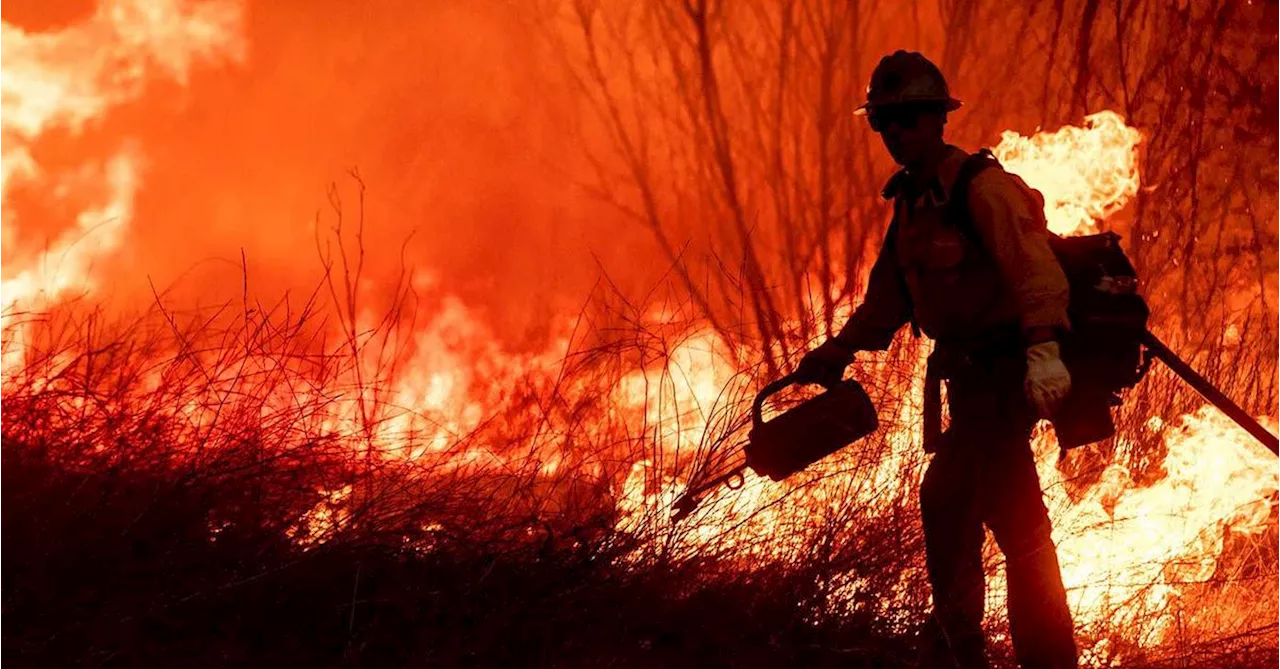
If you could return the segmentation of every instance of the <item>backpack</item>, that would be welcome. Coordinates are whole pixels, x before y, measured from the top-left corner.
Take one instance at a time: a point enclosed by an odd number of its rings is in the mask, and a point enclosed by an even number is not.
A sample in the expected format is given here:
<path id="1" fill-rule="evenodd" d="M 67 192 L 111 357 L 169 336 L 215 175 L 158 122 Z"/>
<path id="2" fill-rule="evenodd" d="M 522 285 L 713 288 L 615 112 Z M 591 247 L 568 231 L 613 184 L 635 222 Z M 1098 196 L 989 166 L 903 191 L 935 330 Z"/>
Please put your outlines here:
<path id="1" fill-rule="evenodd" d="M 1068 310 L 1071 332 L 1060 342 L 1062 359 L 1072 377 L 1072 389 L 1053 421 L 1060 447 L 1064 450 L 1097 442 L 1112 436 L 1115 431 L 1109 408 L 1121 404 L 1120 393 L 1140 382 L 1151 362 L 1143 354 L 1149 309 L 1144 299 L 1137 293 L 1138 279 L 1136 271 L 1119 244 L 1121 237 L 1113 232 L 1070 237 L 1063 237 L 1049 231 L 1049 244 L 1064 272 L 1070 288 Z M 977 175 L 989 168 L 1003 169 L 990 150 L 982 149 L 965 160 L 952 187 L 945 219 L 981 250 L 982 244 L 967 203 L 969 186 Z"/>

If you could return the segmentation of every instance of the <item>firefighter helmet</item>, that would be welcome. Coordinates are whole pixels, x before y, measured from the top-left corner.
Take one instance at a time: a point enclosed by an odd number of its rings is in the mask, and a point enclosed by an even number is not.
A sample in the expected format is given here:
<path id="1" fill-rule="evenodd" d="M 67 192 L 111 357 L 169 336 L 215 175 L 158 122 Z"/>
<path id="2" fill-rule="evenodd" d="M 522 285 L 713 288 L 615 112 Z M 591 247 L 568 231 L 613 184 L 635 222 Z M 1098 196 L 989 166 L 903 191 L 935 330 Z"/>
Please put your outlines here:
<path id="1" fill-rule="evenodd" d="M 863 115 L 876 107 L 915 102 L 942 102 L 946 111 L 954 111 L 963 104 L 951 96 L 945 78 L 937 67 L 920 53 L 900 50 L 881 59 L 873 73 L 867 91 L 867 101 L 855 110 L 855 115 Z"/>

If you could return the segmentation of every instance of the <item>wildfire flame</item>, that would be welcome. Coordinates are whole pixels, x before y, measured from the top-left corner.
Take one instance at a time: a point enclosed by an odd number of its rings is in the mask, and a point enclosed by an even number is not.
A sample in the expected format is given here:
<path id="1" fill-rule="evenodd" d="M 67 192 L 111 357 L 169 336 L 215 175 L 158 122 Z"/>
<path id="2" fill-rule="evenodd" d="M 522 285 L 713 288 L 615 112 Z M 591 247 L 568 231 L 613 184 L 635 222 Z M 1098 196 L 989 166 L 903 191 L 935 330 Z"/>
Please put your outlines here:
<path id="1" fill-rule="evenodd" d="M 1280 488 L 1273 456 L 1216 409 L 1207 405 L 1167 426 L 1156 417 L 1149 424 L 1153 438 L 1163 439 L 1167 452 L 1164 478 L 1149 485 L 1137 486 L 1123 465 L 1112 463 L 1095 486 L 1079 497 L 1068 496 L 1066 481 L 1056 465 L 1059 451 L 1052 431 L 1041 432 L 1035 444 L 1040 476 L 1054 524 L 1064 579 L 1078 626 L 1100 631 L 1112 624 L 1143 629 L 1143 643 L 1158 646 L 1183 615 L 1172 604 L 1184 590 L 1212 579 L 1228 535 L 1258 535 L 1269 527 Z M 898 445 L 869 467 L 856 454 L 840 453 L 811 468 L 797 485 L 775 485 L 748 472 L 743 490 L 711 497 L 696 517 L 697 527 L 683 537 L 691 554 L 710 536 L 750 557 L 802 556 L 805 520 L 836 504 L 851 504 L 867 515 L 893 512 L 894 499 L 884 496 L 903 478 L 922 474 L 917 435 L 921 406 L 909 401 L 895 421 L 886 442 Z M 1007 130 L 994 152 L 1006 168 L 1044 194 L 1050 230 L 1063 235 L 1090 234 L 1128 203 L 1140 185 L 1136 151 L 1142 135 L 1112 111 L 1087 116 L 1085 128 L 1070 127 L 1025 138 Z M 652 508 L 669 508 L 685 485 L 670 478 L 661 492 L 650 492 L 650 462 L 639 462 L 627 480 L 622 507 L 636 528 L 651 519 Z M 1094 665 L 1120 662 L 1105 640 L 1085 653 L 1085 662 Z M 1003 574 L 989 588 L 988 613 L 997 616 L 1004 606 Z M 919 398 L 922 363 L 907 394 Z M 842 591 L 848 596 L 861 586 L 850 582 Z M 862 365 L 863 376 L 874 377 L 876 370 Z M 727 368 L 734 364 L 727 356 L 718 363 Z"/>
<path id="2" fill-rule="evenodd" d="M 78 133 L 116 107 L 140 97 L 149 83 L 162 78 L 185 84 L 192 67 L 201 62 L 242 59 L 246 51 L 241 29 L 241 7 L 233 3 L 190 3 L 177 0 L 118 0 L 101 2 L 90 19 L 55 32 L 30 34 L 5 22 L 2 29 L 3 68 L 0 72 L 0 134 L 4 140 L 0 161 L 0 198 L 4 198 L 3 221 L 6 269 L 0 289 L 0 304 L 7 314 L 19 303 L 27 305 L 94 288 L 93 262 L 119 249 L 133 213 L 133 199 L 138 190 L 144 156 L 127 140 L 106 160 L 84 163 L 77 174 L 52 173 L 42 167 L 32 152 L 33 142 L 53 129 Z M 99 187 L 101 202 L 78 213 L 73 223 L 31 258 L 10 257 L 21 226 L 7 204 L 12 188 L 20 184 L 38 187 L 65 195 L 76 188 Z"/>
<path id="3" fill-rule="evenodd" d="M 992 151 L 1005 168 L 1023 178 L 1025 182 L 1045 195 L 1048 226 L 1051 231 L 1066 236 L 1096 233 L 1099 223 L 1122 209 L 1137 192 L 1140 180 L 1137 147 L 1142 138 L 1139 131 L 1126 125 L 1122 117 L 1113 111 L 1103 111 L 1085 117 L 1083 127 L 1066 126 L 1054 132 L 1041 132 L 1027 138 L 1010 131 L 1003 131 L 1000 142 Z"/>
<path id="4" fill-rule="evenodd" d="M 183 84 L 196 63 L 245 58 L 237 4 L 146 0 L 102 1 L 92 19 L 54 33 L 30 35 L 5 23 L 3 30 L 3 196 L 20 183 L 54 191 L 92 181 L 101 200 L 79 212 L 41 253 L 8 253 L 25 230 L 6 203 L 3 220 L 6 261 L 0 296 L 7 314 L 17 305 L 55 306 L 59 297 L 97 289 L 92 264 L 126 244 L 133 199 L 144 179 L 145 148 L 125 142 L 108 159 L 86 163 L 75 177 L 44 171 L 30 148 L 52 128 L 77 132 L 118 106 L 138 97 L 149 82 L 163 77 Z M 714 494 L 682 529 L 666 521 L 672 504 L 688 483 L 672 472 L 723 431 L 741 437 L 742 426 L 726 430 L 725 410 L 736 411 L 753 386 L 742 368 L 757 352 L 729 349 L 711 329 L 699 325 L 682 332 L 678 346 L 626 372 L 607 392 L 615 401 L 617 422 L 643 424 L 641 439 L 655 444 L 657 457 L 633 462 L 623 480 L 615 481 L 621 531 L 660 538 L 665 551 L 696 556 L 713 538 L 725 558 L 784 559 L 804 556 L 807 520 L 835 509 L 857 507 L 863 518 L 896 511 L 923 471 L 918 435 L 919 402 L 904 401 L 898 414 L 880 416 L 888 427 L 884 452 L 840 452 L 784 486 L 748 474 L 740 491 Z M 1140 487 L 1120 464 L 1111 465 L 1098 483 L 1081 495 L 1068 495 L 1052 433 L 1042 433 L 1035 444 L 1073 610 L 1083 627 L 1102 627 L 1115 621 L 1147 620 L 1145 643 L 1159 644 L 1177 623 L 1171 602 L 1214 575 L 1228 535 L 1257 535 L 1269 526 L 1278 489 L 1275 462 L 1245 433 L 1207 406 L 1170 423 L 1151 422 L 1150 436 L 1166 445 L 1165 477 Z M 554 476 L 572 459 L 592 473 L 603 467 L 553 441 L 554 430 L 532 429 L 522 447 L 500 450 L 485 444 L 451 448 L 510 403 L 509 389 L 516 384 L 553 381 L 572 342 L 573 322 L 558 323 L 554 344 L 541 354 L 506 354 L 482 322 L 457 300 L 448 300 L 434 323 L 410 335 L 415 353 L 386 395 L 402 412 L 385 421 L 363 443 L 382 459 L 440 464 L 470 471 L 507 468 L 535 457 L 539 476 Z M 1137 147 L 1142 135 L 1111 111 L 1086 116 L 1084 125 L 1025 137 L 1006 131 L 994 152 L 1005 166 L 1045 195 L 1049 227 L 1059 234 L 1088 234 L 1126 205 L 1140 187 Z M 327 491 L 294 536 L 303 544 L 320 541 L 351 515 L 342 508 L 355 493 L 345 483 Z M 335 430 L 354 422 L 359 397 L 336 404 L 327 424 Z M 209 420 L 214 401 L 176 409 L 197 425 Z M 833 589 L 833 606 L 869 586 L 852 580 Z M 537 406 L 519 414 L 538 426 L 551 419 Z M 922 375 L 919 368 L 901 395 L 918 399 Z M 286 397 L 268 398 L 262 409 L 296 400 L 305 389 Z M 668 315 L 654 313 L 645 324 L 670 329 Z M 16 331 L 17 353 L 22 351 L 21 327 L 6 319 L 3 328 Z M 860 374 L 875 376 L 882 368 L 875 362 L 861 364 Z M 1002 585 L 995 583 L 991 600 L 993 611 L 1000 608 Z M 1093 661 L 1114 661 L 1103 648 L 1094 648 Z M 5 373 L 21 362 L 5 350 Z M 899 591 L 880 594 L 888 601 L 910 594 Z"/>

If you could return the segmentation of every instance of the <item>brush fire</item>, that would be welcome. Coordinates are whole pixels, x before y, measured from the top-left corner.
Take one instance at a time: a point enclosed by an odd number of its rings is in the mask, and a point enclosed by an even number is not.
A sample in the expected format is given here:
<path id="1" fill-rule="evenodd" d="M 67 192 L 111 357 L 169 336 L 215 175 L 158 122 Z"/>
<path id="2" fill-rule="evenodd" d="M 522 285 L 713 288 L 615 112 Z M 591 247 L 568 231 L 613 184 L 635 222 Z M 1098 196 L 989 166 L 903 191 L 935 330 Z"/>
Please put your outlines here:
<path id="1" fill-rule="evenodd" d="M 747 468 L 755 395 L 852 321 L 896 206 L 880 189 L 905 160 L 895 142 L 929 123 L 897 102 L 854 115 L 877 94 L 876 62 L 901 47 L 933 57 L 964 106 L 944 111 L 948 142 L 989 155 L 1042 197 L 1046 229 L 1064 240 L 1114 233 L 1132 266 L 1151 339 L 1139 376 L 1112 401 L 1113 434 L 1083 446 L 1059 443 L 1057 423 L 1035 423 L 1030 439 L 1081 666 L 1274 666 L 1278 652 L 1277 261 L 1276 10 L 1268 3 L 1071 2 L 1016 8 L 979 0 L 907 8 L 854 1 L 631 3 L 263 3 L 222 0 L 99 0 L 56 11 L 37 2 L 4 7 L 2 68 L 3 334 L 4 659 L 19 666 L 293 665 L 452 666 L 920 666 L 916 647 L 935 610 L 918 495 L 929 464 L 927 380 L 941 345 L 902 326 L 885 351 L 859 351 L 846 371 L 875 406 L 876 427 L 779 482 Z M 986 654 L 994 666 L 1029 665 L 1002 547 L 988 534 L 981 550 Z M 768 422 L 818 395 L 795 387 L 762 407 Z M 1183 356 L 1168 365 L 1150 357 L 1156 343 Z"/>

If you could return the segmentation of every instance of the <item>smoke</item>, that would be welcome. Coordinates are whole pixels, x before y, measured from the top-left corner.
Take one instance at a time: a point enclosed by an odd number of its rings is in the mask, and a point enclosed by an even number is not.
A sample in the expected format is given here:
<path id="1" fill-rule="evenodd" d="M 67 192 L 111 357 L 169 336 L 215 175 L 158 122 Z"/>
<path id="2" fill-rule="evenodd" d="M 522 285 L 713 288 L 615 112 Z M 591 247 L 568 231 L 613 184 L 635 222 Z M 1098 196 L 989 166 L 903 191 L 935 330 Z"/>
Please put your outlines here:
<path id="1" fill-rule="evenodd" d="M 412 271 L 426 292 L 455 294 L 490 318 L 503 340 L 515 345 L 540 332 L 545 320 L 566 301 L 580 302 L 600 272 L 593 257 L 624 281 L 662 270 L 637 261 L 651 252 L 649 240 L 581 190 L 583 129 L 554 55 L 520 3 L 409 2 L 360 4 L 329 0 L 318 2 L 257 2 L 243 8 L 244 59 L 198 63 L 184 81 L 154 75 L 137 97 L 97 114 L 83 127 L 41 136 L 32 146 L 44 169 L 69 174 L 90 158 L 127 143 L 136 148 L 141 166 L 132 219 L 119 250 L 93 268 L 112 288 L 102 296 L 132 306 L 152 299 L 152 286 L 176 302 L 208 303 L 240 296 L 243 251 L 251 291 L 262 297 L 312 289 L 320 277 L 317 228 L 323 245 L 338 220 L 328 189 L 340 196 L 345 243 L 355 253 L 360 185 L 364 183 L 364 289 L 374 295 L 390 287 L 402 270 Z M 68 226 L 74 206 L 49 191 L 17 192 L 10 203 L 19 222 L 13 241 L 27 250 L 39 249 Z M 47 16 L 44 10 L 24 6 L 5 16 L 30 30 L 61 31 L 86 20 L 86 16 Z"/>
<path id="2" fill-rule="evenodd" d="M 810 292 L 797 276 L 818 267 L 823 284 L 848 273 L 844 301 L 863 269 L 856 257 L 874 247 L 886 215 L 874 192 L 891 169 L 871 133 L 848 116 L 878 55 L 897 48 L 921 49 L 940 63 L 966 106 L 949 125 L 952 138 L 967 148 L 993 144 L 1000 131 L 1078 124 L 1086 113 L 1113 107 L 1150 137 L 1143 160 L 1151 191 L 1139 194 L 1129 240 L 1164 320 L 1184 326 L 1214 320 L 1240 321 L 1181 269 L 1223 261 L 1221 292 L 1265 298 L 1237 308 L 1274 314 L 1275 262 L 1248 249 L 1274 248 L 1275 134 L 1249 135 L 1274 99 L 1274 82 L 1248 74 L 1275 69 L 1254 15 L 1274 15 L 1274 9 L 1245 7 L 1226 24 L 1221 51 L 1206 50 L 1199 26 L 1214 17 L 1203 13 L 1177 14 L 1169 47 L 1134 39 L 1134 55 L 1117 64 L 1110 49 L 1078 50 L 1092 34 L 1142 34 L 1164 25 L 1161 12 L 1121 26 L 1105 15 L 1086 25 L 1076 6 L 1053 12 L 996 11 L 979 3 L 906 14 L 891 8 L 862 12 L 838 4 L 816 19 L 835 32 L 824 42 L 809 23 L 786 23 L 770 3 L 737 5 L 712 19 L 717 77 L 744 212 L 731 228 L 715 157 L 688 43 L 693 28 L 682 12 L 601 5 L 593 35 L 628 129 L 651 141 L 647 164 L 668 249 L 659 249 L 651 231 L 595 197 L 600 167 L 617 179 L 606 187 L 634 206 L 636 191 L 599 96 L 572 79 L 588 71 L 581 58 L 568 67 L 559 45 L 584 38 L 569 2 L 280 2 L 112 0 L 101 2 L 6 4 L 6 99 L 9 94 L 11 26 L 35 35 L 58 35 L 93 22 L 95 16 L 131 11 L 134 24 L 153 26 L 173 7 L 193 16 L 237 14 L 232 52 L 217 57 L 193 47 L 218 26 L 159 41 L 146 59 L 120 61 L 100 74 L 106 84 L 139 77 L 137 90 L 77 123 L 48 128 L 28 148 L 45 179 L 6 190 L 5 278 L 29 264 L 31 257 L 85 231 L 76 216 L 101 205 L 113 156 L 126 155 L 132 170 L 127 219 L 111 252 L 94 255 L 95 296 L 131 307 L 151 302 L 155 289 L 178 303 L 212 303 L 240 297 L 244 267 L 250 292 L 265 299 L 315 288 L 321 272 L 317 245 L 333 242 L 332 183 L 340 196 L 345 244 L 355 249 L 360 184 L 364 183 L 364 292 L 387 293 L 404 270 L 412 271 L 422 299 L 454 294 L 487 320 L 507 345 L 537 345 L 551 314 L 572 313 L 603 272 L 626 292 L 639 293 L 667 271 L 676 252 L 723 262 L 734 272 L 746 266 L 744 229 L 759 248 L 762 276 L 749 280 L 772 293 L 785 316 L 800 313 Z M 104 52 L 90 40 L 55 56 L 74 66 Z M 1210 52 L 1238 75 L 1222 78 L 1200 61 Z M 184 50 L 199 53 L 176 74 L 163 64 Z M 1228 254 L 1196 240 L 1224 238 Z M 797 31 L 788 42 L 773 34 L 781 24 Z"/>

